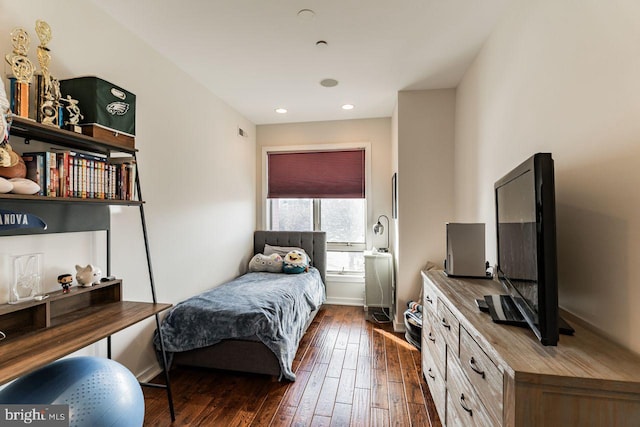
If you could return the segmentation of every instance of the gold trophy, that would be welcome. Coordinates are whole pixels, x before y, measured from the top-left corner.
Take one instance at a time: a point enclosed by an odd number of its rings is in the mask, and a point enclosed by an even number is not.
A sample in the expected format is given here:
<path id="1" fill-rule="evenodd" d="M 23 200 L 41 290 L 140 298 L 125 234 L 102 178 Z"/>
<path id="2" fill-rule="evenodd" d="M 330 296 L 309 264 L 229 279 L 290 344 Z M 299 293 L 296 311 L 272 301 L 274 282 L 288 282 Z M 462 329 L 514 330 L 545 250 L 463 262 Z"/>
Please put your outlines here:
<path id="1" fill-rule="evenodd" d="M 5 59 L 11 67 L 14 76 L 10 78 L 11 84 L 11 100 L 13 113 L 22 117 L 28 117 L 29 111 L 29 85 L 34 73 L 34 67 L 31 61 L 27 57 L 28 50 L 30 42 L 30 38 L 28 34 L 24 29 L 16 28 L 11 32 L 11 39 L 13 47 L 13 53 L 6 55 Z"/>
<path id="2" fill-rule="evenodd" d="M 47 46 L 52 37 L 51 29 L 48 23 L 37 19 L 35 28 L 40 44 L 37 49 L 38 60 L 42 74 L 37 76 L 37 120 L 46 125 L 58 127 L 62 120 L 59 120 L 60 92 L 59 84 L 58 80 L 53 78 L 49 71 L 49 66 L 51 59 L 50 51 Z"/>

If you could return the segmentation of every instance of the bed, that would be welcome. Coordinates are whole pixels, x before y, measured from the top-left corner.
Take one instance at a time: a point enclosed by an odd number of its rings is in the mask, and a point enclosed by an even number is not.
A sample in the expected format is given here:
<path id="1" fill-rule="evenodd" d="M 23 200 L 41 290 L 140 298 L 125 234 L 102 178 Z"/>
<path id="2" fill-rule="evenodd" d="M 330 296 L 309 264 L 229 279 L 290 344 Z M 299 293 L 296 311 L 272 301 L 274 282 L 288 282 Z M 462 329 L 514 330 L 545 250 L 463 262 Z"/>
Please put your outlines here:
<path id="1" fill-rule="evenodd" d="M 301 339 L 325 299 L 326 259 L 326 236 L 324 232 L 293 232 L 255 231 L 253 254 L 263 253 L 266 244 L 273 246 L 302 248 L 309 256 L 311 263 L 309 272 L 298 274 L 268 273 L 248 273 L 238 278 L 176 304 L 163 320 L 161 327 L 168 357 L 172 364 L 256 373 L 276 376 L 281 380 L 296 380 L 291 365 Z"/>

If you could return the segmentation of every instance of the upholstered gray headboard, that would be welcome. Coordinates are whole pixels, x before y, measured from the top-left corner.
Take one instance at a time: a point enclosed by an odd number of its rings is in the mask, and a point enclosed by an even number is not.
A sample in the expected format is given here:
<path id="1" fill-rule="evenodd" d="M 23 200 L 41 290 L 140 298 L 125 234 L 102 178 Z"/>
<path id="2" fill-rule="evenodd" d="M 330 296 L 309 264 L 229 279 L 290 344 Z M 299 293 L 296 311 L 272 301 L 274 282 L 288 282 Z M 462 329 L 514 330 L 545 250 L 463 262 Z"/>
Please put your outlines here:
<path id="1" fill-rule="evenodd" d="M 312 265 L 318 269 L 321 275 L 323 282 L 326 283 L 326 232 L 298 231 L 266 231 L 260 230 L 254 232 L 254 254 L 263 253 L 265 244 L 276 246 L 291 246 L 303 248 L 310 257 Z"/>

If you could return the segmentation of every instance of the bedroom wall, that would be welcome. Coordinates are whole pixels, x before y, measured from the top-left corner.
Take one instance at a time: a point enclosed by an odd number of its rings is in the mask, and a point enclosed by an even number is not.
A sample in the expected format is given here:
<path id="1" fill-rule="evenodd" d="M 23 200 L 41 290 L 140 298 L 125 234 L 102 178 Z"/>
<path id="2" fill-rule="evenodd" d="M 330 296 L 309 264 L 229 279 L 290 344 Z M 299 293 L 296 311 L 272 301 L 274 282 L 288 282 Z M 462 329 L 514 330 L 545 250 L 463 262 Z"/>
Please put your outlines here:
<path id="1" fill-rule="evenodd" d="M 394 127 L 397 133 L 393 144 L 396 148 L 398 179 L 398 201 L 397 238 L 395 254 L 396 264 L 396 313 L 395 326 L 397 330 L 404 329 L 403 315 L 409 301 L 418 299 L 422 284 L 421 271 L 429 260 L 441 266 L 446 250 L 445 223 L 453 220 L 454 211 L 453 200 L 454 130 L 456 89 L 442 89 L 438 90 L 398 91 L 397 107 L 393 117 Z"/>
<path id="2" fill-rule="evenodd" d="M 496 180 L 535 152 L 550 151 L 555 160 L 559 283 L 560 305 L 591 323 L 628 348 L 640 354 L 640 311 L 636 308 L 640 297 L 640 239 L 640 143 L 640 57 L 637 53 L 640 45 L 640 28 L 636 22 L 640 12 L 640 3 L 622 0 L 603 1 L 589 0 L 579 2 L 541 0 L 533 2 L 518 2 L 493 33 L 458 87 L 456 119 L 455 174 L 456 214 L 458 220 L 487 222 L 487 236 L 495 236 L 493 186 Z M 495 239 L 487 238 L 487 255 L 495 262 Z"/>
<path id="3" fill-rule="evenodd" d="M 367 119 L 264 125 L 257 125 L 256 130 L 256 186 L 258 190 L 256 196 L 256 223 L 260 225 L 264 219 L 262 192 L 263 181 L 262 152 L 263 147 L 313 145 L 369 142 L 371 149 L 371 191 L 367 190 L 370 207 L 367 213 L 367 237 L 368 247 L 386 245 L 386 236 L 374 236 L 371 230 L 379 215 L 384 214 L 391 218 L 391 118 L 373 118 Z M 347 304 L 364 304 L 363 296 L 364 286 L 362 281 L 345 281 L 341 282 L 328 280 L 327 287 L 328 302 Z M 392 242 L 394 237 L 390 234 Z"/>
<path id="4" fill-rule="evenodd" d="M 139 170 L 143 191 L 154 272 L 159 301 L 174 303 L 242 273 L 252 251 L 252 234 L 255 227 L 255 126 L 179 69 L 177 65 L 165 59 L 91 3 L 78 0 L 16 2 L 0 0 L 0 52 L 2 56 L 11 51 L 9 34 L 14 27 L 24 27 L 31 35 L 30 59 L 37 64 L 35 51 L 38 42 L 34 29 L 36 19 L 43 19 L 51 25 L 53 38 L 50 44 L 52 74 L 59 78 L 95 75 L 122 86 L 137 95 L 137 128 L 136 145 L 139 150 Z M 103 233 L 79 233 L 48 236 L 2 238 L 0 253 L 7 255 L 37 251 L 45 251 L 47 288 L 56 289 L 55 275 L 73 270 L 75 263 L 105 265 Z M 116 276 L 124 279 L 124 298 L 132 300 L 150 300 L 151 296 L 138 208 L 112 208 L 112 268 Z M 151 319 L 115 335 L 113 342 L 114 357 L 138 375 L 149 373 L 157 366 L 149 343 L 156 325 Z M 106 354 L 104 342 L 84 350 L 83 354 Z M 249 138 L 237 137 L 237 126 L 246 130 Z M 6 280 L 0 288 L 6 301 Z"/>

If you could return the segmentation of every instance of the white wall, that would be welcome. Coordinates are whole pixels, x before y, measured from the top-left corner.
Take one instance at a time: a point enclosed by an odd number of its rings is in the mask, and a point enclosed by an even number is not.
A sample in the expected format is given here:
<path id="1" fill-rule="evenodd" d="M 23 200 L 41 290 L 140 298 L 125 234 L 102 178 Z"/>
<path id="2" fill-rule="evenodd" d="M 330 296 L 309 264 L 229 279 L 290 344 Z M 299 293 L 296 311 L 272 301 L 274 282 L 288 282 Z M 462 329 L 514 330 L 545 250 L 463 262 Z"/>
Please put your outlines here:
<path id="1" fill-rule="evenodd" d="M 37 64 L 35 51 L 38 42 L 34 29 L 36 19 L 43 19 L 51 25 L 53 37 L 50 45 L 52 75 L 61 79 L 86 75 L 95 75 L 124 87 L 137 95 L 137 126 L 136 145 L 139 150 L 138 158 L 158 297 L 159 301 L 174 303 L 243 272 L 252 250 L 252 233 L 255 227 L 255 126 L 181 71 L 178 66 L 162 57 L 90 3 L 77 0 L 19 2 L 0 0 L 0 50 L 3 56 L 11 50 L 9 34 L 14 27 L 26 28 L 31 36 L 30 59 Z M 83 233 L 53 236 L 2 238 L 0 253 L 7 254 L 44 251 L 46 256 L 47 286 L 56 290 L 55 275 L 72 270 L 75 263 L 104 264 L 103 233 Z M 132 300 L 150 300 L 151 296 L 138 208 L 112 208 L 113 272 L 124 281 L 124 298 Z M 114 357 L 139 375 L 156 364 L 150 343 L 155 324 L 149 321 L 116 334 L 113 343 Z M 236 135 L 238 125 L 246 130 L 249 138 L 241 138 Z M 105 353 L 101 350 L 88 349 L 88 353 Z"/>
<path id="2" fill-rule="evenodd" d="M 397 247 L 395 253 L 397 268 L 396 273 L 396 329 L 403 328 L 403 313 L 406 309 L 408 301 L 418 299 L 422 283 L 420 272 L 429 261 L 441 265 L 445 257 L 446 247 L 445 223 L 453 219 L 454 118 L 456 89 L 441 89 L 443 90 L 399 91 L 397 104 L 393 119 L 395 129 L 397 122 L 397 150 L 398 192 Z"/>
<path id="3" fill-rule="evenodd" d="M 487 222 L 487 236 L 495 236 L 493 186 L 496 180 L 535 152 L 550 151 L 555 160 L 560 305 L 593 324 L 636 352 L 640 352 L 640 310 L 636 309 L 640 298 L 640 194 L 640 54 L 639 2 L 623 0 L 602 1 L 598 0 L 570 1 L 539 0 L 534 2 L 518 2 L 493 33 L 458 88 L 456 119 L 456 204 L 457 220 Z M 487 255 L 495 262 L 495 239 L 487 238 Z"/>

